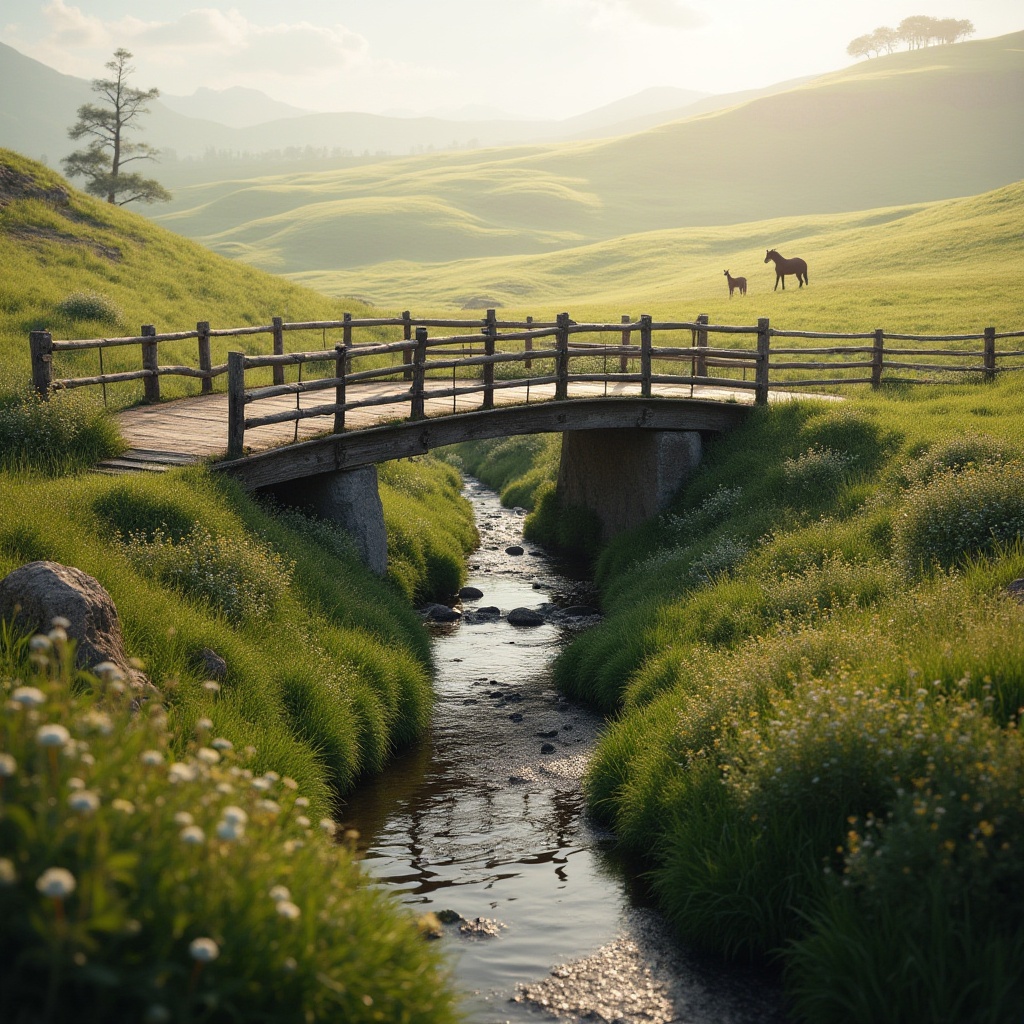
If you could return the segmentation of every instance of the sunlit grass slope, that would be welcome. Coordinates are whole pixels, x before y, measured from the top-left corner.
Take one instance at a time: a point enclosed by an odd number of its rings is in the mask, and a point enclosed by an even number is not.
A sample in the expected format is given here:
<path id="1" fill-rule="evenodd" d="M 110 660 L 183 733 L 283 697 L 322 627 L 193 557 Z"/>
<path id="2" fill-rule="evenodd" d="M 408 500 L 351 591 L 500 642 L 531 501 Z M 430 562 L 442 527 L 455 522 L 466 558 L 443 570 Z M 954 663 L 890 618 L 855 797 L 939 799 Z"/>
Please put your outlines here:
<path id="1" fill-rule="evenodd" d="M 311 290 L 225 258 L 152 223 L 139 214 L 113 207 L 74 189 L 59 175 L 10 151 L 0 150 L 0 351 L 3 369 L 0 392 L 29 380 L 29 331 L 49 328 L 56 337 L 94 338 L 137 334 L 142 324 L 152 323 L 161 332 L 195 329 L 196 321 L 208 320 L 214 328 L 268 323 L 273 314 L 295 320 L 339 317 L 342 305 Z M 55 376 L 98 373 L 95 350 L 76 357 L 57 357 Z M 165 344 L 161 349 L 161 362 L 195 362 L 195 341 Z M 106 371 L 139 367 L 138 349 L 108 351 Z M 196 382 L 182 383 L 183 378 L 164 378 L 163 389 L 168 393 L 196 387 Z M 240 347 L 238 340 L 214 342 L 214 362 L 224 360 L 227 347 Z M 83 294 L 101 297 L 101 303 L 67 303 L 70 297 Z M 366 307 L 347 301 L 343 308 L 359 315 Z M 126 391 L 124 402 L 140 395 L 137 385 Z"/>
<path id="2" fill-rule="evenodd" d="M 162 224 L 261 266 L 291 272 L 352 268 L 387 259 L 426 262 L 478 256 L 487 251 L 533 253 L 669 227 L 730 224 L 805 214 L 838 213 L 980 193 L 1024 177 L 1024 135 L 1013 129 L 1024 103 L 1024 32 L 1003 37 L 890 55 L 824 77 L 790 91 L 612 141 L 442 154 L 335 171 L 201 185 L 181 190 L 170 210 L 156 214 Z M 385 203 L 367 207 L 368 197 L 391 200 L 399 210 Z M 321 206 L 316 219 L 301 213 L 309 205 Z"/>
<path id="3" fill-rule="evenodd" d="M 713 322 L 748 323 L 767 315 L 778 328 L 932 331 L 974 331 L 992 323 L 1003 329 L 1019 329 L 1024 313 L 1019 277 L 1024 254 L 1024 181 L 979 196 L 844 214 L 803 216 L 709 228 L 675 229 L 632 235 L 549 254 L 463 261 L 431 267 L 405 261 L 351 271 L 297 274 L 294 278 L 326 292 L 358 294 L 385 305 L 402 302 L 414 309 L 456 307 L 480 298 L 505 310 L 547 316 L 564 310 L 593 319 L 618 319 L 620 314 L 685 315 L 709 314 Z M 786 290 L 773 291 L 775 270 L 763 260 L 768 247 L 808 260 L 809 286 L 799 290 L 791 277 Z M 748 295 L 729 299 L 725 270 L 748 279 Z"/>

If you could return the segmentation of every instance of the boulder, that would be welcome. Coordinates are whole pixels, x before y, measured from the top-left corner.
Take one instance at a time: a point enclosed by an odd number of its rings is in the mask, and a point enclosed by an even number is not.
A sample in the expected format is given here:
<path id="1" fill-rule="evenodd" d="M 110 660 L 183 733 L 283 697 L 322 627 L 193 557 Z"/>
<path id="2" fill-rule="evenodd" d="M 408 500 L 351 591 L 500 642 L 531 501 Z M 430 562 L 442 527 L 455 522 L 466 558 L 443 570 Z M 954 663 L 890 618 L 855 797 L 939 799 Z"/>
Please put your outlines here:
<path id="1" fill-rule="evenodd" d="M 462 618 L 462 613 L 456 609 L 440 604 L 430 604 L 421 610 L 421 613 L 427 621 L 443 623 L 458 621 Z"/>
<path id="2" fill-rule="evenodd" d="M 505 548 L 505 553 L 514 556 L 522 556 L 524 553 L 524 548 L 519 545 L 512 545 Z"/>
<path id="3" fill-rule="evenodd" d="M 1013 581 L 1007 585 L 1006 590 L 1007 594 L 1019 602 L 1024 604 L 1024 578 L 1020 578 Z"/>
<path id="4" fill-rule="evenodd" d="M 544 616 L 535 610 L 523 607 L 519 607 L 510 611 L 506 617 L 508 623 L 515 626 L 528 627 L 533 627 L 542 625 L 545 621 Z"/>
<path id="5" fill-rule="evenodd" d="M 483 597 L 483 591 L 473 586 L 465 586 L 460 589 L 458 595 L 461 600 L 476 600 Z"/>
<path id="6" fill-rule="evenodd" d="M 199 652 L 198 662 L 206 678 L 221 681 L 227 677 L 227 663 L 223 657 L 210 648 L 204 648 Z"/>
<path id="7" fill-rule="evenodd" d="M 69 625 L 65 628 L 68 637 L 76 642 L 76 665 L 89 671 L 100 663 L 109 662 L 116 666 L 129 684 L 141 689 L 149 682 L 142 672 L 132 666 L 125 650 L 118 615 L 111 596 L 95 578 L 74 567 L 50 561 L 37 561 L 18 567 L 0 581 L 0 619 L 13 621 L 16 627 L 27 631 L 48 632 L 55 617 L 63 618 Z"/>

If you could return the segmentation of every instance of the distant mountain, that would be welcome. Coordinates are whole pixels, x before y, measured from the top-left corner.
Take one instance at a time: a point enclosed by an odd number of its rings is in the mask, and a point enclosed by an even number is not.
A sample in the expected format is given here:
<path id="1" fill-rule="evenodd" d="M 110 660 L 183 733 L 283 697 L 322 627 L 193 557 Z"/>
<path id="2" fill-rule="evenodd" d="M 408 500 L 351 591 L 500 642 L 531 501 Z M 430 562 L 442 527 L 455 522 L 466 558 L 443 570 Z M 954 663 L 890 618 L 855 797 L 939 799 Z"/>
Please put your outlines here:
<path id="1" fill-rule="evenodd" d="M 221 91 L 200 88 L 190 96 L 165 95 L 152 103 L 144 124 L 145 140 L 165 152 L 164 165 L 156 175 L 174 185 L 175 161 L 202 159 L 210 163 L 214 154 L 255 161 L 273 156 L 294 161 L 323 157 L 402 156 L 419 153 L 609 137 L 684 117 L 694 104 L 714 104 L 710 94 L 666 87 L 651 89 L 565 120 L 519 120 L 489 115 L 484 108 L 463 108 L 447 117 L 387 116 L 356 112 L 313 113 L 274 100 L 257 90 L 234 88 Z M 0 144 L 55 166 L 74 148 L 66 133 L 78 107 L 94 98 L 87 80 L 63 74 L 0 43 L 0 95 L 20 98 L 0 111 Z M 725 97 L 724 106 L 737 100 Z"/>
<path id="2" fill-rule="evenodd" d="M 233 87 L 222 90 L 215 90 L 200 86 L 191 96 L 179 96 L 162 93 L 160 98 L 163 105 L 176 113 L 189 117 L 212 121 L 234 128 L 244 128 L 276 120 L 303 116 L 312 112 L 273 99 L 261 91 L 242 87 Z"/>

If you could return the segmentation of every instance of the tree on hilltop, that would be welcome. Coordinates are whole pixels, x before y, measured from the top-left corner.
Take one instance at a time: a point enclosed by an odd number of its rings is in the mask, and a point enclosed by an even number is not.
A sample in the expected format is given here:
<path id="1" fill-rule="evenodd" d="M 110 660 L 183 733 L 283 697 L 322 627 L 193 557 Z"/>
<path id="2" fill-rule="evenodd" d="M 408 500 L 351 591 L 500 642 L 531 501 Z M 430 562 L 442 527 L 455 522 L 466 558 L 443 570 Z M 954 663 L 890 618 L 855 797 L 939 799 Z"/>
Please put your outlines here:
<path id="1" fill-rule="evenodd" d="M 936 43 L 951 44 L 974 34 L 974 26 L 969 20 L 941 19 L 921 15 L 904 18 L 896 29 L 883 26 L 876 29 L 871 33 L 857 37 L 847 46 L 847 53 L 854 57 L 869 57 L 883 52 L 891 54 L 900 43 L 905 43 L 908 49 L 920 49 Z"/>
<path id="2" fill-rule="evenodd" d="M 136 173 L 125 173 L 124 166 L 137 160 L 156 160 L 159 151 L 145 143 L 128 141 L 124 134 L 139 127 L 138 121 L 148 110 L 149 101 L 158 97 L 159 89 L 140 90 L 127 83 L 135 68 L 128 63 L 133 55 L 120 47 L 105 66 L 112 74 L 112 78 L 92 80 L 92 90 L 101 97 L 101 103 L 89 103 L 78 108 L 76 123 L 67 130 L 73 140 L 90 139 L 86 148 L 72 153 L 61 161 L 68 177 L 86 177 L 85 191 L 116 205 L 139 201 L 149 203 L 169 200 L 172 196 L 159 182 Z"/>

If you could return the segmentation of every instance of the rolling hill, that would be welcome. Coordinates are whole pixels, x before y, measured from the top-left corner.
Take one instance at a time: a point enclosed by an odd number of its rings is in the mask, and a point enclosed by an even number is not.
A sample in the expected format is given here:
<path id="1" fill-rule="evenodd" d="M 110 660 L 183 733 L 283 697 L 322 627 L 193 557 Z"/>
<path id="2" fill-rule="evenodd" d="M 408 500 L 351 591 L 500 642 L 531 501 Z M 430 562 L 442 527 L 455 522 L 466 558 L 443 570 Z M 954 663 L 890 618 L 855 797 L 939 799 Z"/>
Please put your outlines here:
<path id="1" fill-rule="evenodd" d="M 974 195 L 1024 178 L 1024 134 L 1014 129 L 1024 105 L 1024 36 L 1023 32 L 993 39 L 893 54 L 820 78 L 787 91 L 611 140 L 439 154 L 331 171 L 209 183 L 180 190 L 173 207 L 156 215 L 158 222 L 212 247 L 274 271 L 305 275 L 396 260 L 432 263 L 494 255 L 536 254 L 664 228 L 721 225 L 803 215 L 839 213 Z"/>

